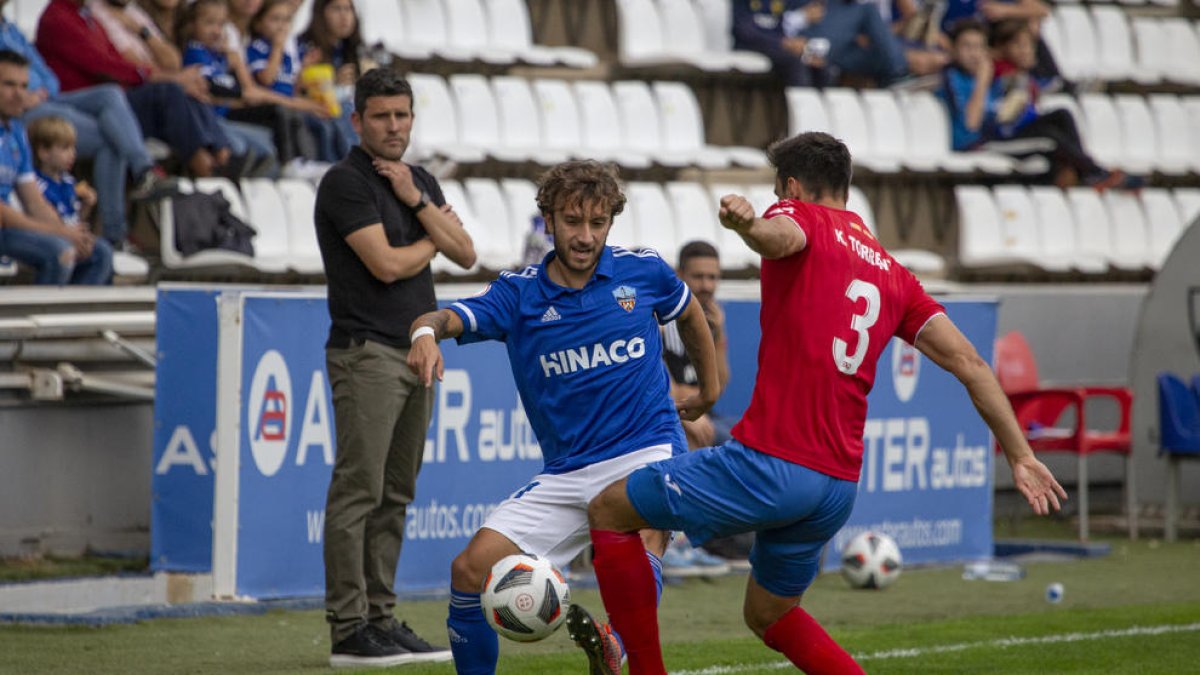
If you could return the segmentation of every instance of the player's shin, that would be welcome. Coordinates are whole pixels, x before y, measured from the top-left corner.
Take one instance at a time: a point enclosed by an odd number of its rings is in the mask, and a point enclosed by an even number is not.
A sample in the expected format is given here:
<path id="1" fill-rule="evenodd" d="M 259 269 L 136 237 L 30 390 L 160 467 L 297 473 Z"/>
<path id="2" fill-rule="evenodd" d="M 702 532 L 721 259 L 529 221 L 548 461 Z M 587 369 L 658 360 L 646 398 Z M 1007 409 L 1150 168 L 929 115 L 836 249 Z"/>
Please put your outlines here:
<path id="1" fill-rule="evenodd" d="M 794 665 L 809 675 L 851 675 L 865 673 L 862 669 L 846 651 L 834 641 L 815 619 L 797 605 L 767 628 L 763 636 L 764 643 L 769 647 L 784 654 Z"/>
<path id="2" fill-rule="evenodd" d="M 593 563 L 602 598 L 613 627 L 621 636 L 628 658 L 631 675 L 666 675 L 662 659 L 657 619 L 657 596 L 654 574 L 639 535 L 592 529 L 591 536 L 595 551 Z"/>
<path id="3" fill-rule="evenodd" d="M 479 593 L 466 593 L 452 589 L 447 623 L 450 645 L 458 675 L 491 675 L 495 673 L 499 650 L 498 635 L 488 624 L 481 609 Z"/>
<path id="4" fill-rule="evenodd" d="M 656 594 L 656 605 L 660 602 L 663 588 L 662 563 L 661 558 L 648 550 L 645 552 L 647 558 L 650 563 L 654 579 Z"/>

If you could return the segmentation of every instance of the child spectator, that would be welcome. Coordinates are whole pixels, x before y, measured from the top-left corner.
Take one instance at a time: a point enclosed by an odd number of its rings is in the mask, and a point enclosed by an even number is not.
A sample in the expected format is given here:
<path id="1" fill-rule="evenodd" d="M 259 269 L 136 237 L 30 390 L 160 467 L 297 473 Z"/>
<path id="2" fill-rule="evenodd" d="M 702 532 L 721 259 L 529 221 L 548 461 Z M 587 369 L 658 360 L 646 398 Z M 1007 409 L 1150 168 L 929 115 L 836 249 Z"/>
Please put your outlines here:
<path id="1" fill-rule="evenodd" d="M 340 130 L 331 118 L 331 112 L 328 107 L 308 98 L 298 97 L 296 87 L 301 65 L 292 46 L 290 37 L 293 8 L 289 0 L 265 0 L 250 24 L 252 39 L 246 49 L 246 64 L 258 85 L 268 88 L 291 101 L 291 105 L 303 113 L 305 123 L 316 139 L 318 148 L 317 159 L 326 162 L 337 162 L 344 154 L 339 154 L 339 149 L 349 150 L 349 144 L 343 139 L 339 140 Z"/>
<path id="2" fill-rule="evenodd" d="M 300 55 L 303 68 L 326 63 L 334 69 L 334 87 L 341 114 L 336 119 L 347 147 L 337 149 L 342 156 L 349 151 L 349 147 L 358 143 L 350 118 L 354 108 L 354 83 L 362 72 L 360 53 L 365 46 L 360 32 L 359 19 L 352 0 L 315 0 L 309 24 L 299 38 Z M 311 97 L 313 92 L 305 92 Z"/>
<path id="3" fill-rule="evenodd" d="M 226 120 L 225 125 L 242 129 L 242 135 L 249 143 L 254 139 L 261 145 L 264 138 L 261 130 L 266 129 L 272 134 L 279 161 L 288 163 L 315 156 L 315 144 L 293 99 L 282 96 L 257 84 L 247 70 L 239 52 L 229 49 L 225 29 L 227 22 L 227 10 L 223 0 L 195 0 L 182 13 L 177 35 L 184 49 L 184 65 L 198 64 L 209 83 L 217 113 Z M 238 126 L 229 122 L 246 123 Z"/>
<path id="4" fill-rule="evenodd" d="M 89 232 L 88 219 L 97 202 L 97 193 L 85 182 L 75 180 L 71 173 L 76 157 L 76 133 L 74 128 L 64 117 L 48 116 L 33 120 L 27 130 L 35 166 L 36 183 L 44 199 L 57 213 L 62 223 L 71 228 Z M 89 285 L 103 285 L 111 282 L 113 249 L 105 239 L 89 237 L 91 244 L 90 255 L 82 259 L 77 255 L 73 269 L 68 270 L 58 281 L 62 283 Z"/>

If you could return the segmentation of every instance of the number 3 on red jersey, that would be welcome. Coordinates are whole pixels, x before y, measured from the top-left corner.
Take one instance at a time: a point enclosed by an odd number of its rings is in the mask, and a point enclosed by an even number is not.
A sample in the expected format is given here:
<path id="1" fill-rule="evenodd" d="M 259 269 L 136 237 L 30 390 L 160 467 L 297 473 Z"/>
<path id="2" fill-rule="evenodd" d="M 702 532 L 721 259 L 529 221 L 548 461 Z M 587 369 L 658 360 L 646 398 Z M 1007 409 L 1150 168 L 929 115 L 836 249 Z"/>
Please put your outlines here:
<path id="1" fill-rule="evenodd" d="M 880 295 L 878 287 L 867 281 L 855 279 L 847 287 L 845 294 L 856 306 L 860 298 L 866 301 L 866 307 L 864 313 L 852 315 L 851 328 L 857 332 L 858 337 L 853 354 L 847 354 L 848 343 L 836 336 L 833 341 L 833 359 L 838 370 L 848 375 L 854 375 L 866 357 L 869 343 L 869 329 L 878 321 L 880 310 Z"/>

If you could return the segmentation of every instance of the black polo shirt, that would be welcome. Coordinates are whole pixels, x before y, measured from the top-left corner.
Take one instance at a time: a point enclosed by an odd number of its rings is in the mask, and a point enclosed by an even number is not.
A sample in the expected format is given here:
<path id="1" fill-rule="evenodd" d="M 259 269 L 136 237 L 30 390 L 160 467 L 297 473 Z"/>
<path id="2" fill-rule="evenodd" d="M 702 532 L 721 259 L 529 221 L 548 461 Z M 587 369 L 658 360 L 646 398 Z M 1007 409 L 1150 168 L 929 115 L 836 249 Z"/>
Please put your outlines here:
<path id="1" fill-rule="evenodd" d="M 387 284 L 375 278 L 344 238 L 365 226 L 381 223 L 391 246 L 411 245 L 427 235 L 416 214 L 396 197 L 389 181 L 374 170 L 371 156 L 359 146 L 354 146 L 346 158 L 331 168 L 324 176 L 318 189 L 315 210 L 315 227 L 328 281 L 328 304 L 332 322 L 327 347 L 347 347 L 353 342 L 367 339 L 397 347 L 409 347 L 409 328 L 416 317 L 437 308 L 431 270 L 428 265 L 417 276 Z M 424 168 L 410 165 L 416 187 L 429 194 L 434 207 L 443 205 L 445 200 L 437 180 Z"/>

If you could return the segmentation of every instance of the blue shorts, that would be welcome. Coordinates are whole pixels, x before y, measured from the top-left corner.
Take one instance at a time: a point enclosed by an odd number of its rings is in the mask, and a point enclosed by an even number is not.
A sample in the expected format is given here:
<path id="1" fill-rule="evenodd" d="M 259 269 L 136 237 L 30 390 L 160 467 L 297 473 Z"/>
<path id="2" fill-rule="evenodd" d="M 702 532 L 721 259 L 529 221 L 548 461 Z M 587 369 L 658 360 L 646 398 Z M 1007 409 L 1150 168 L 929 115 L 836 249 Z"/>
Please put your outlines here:
<path id="1" fill-rule="evenodd" d="M 695 546 L 712 538 L 752 531 L 757 535 L 750 559 L 755 580 L 769 592 L 784 597 L 800 596 L 817 575 L 821 550 L 847 520 L 854 505 L 857 483 L 838 479 L 786 460 L 764 454 L 732 440 L 723 445 L 703 449 L 650 464 L 629 475 L 626 493 L 637 512 L 654 528 L 683 531 Z"/>

